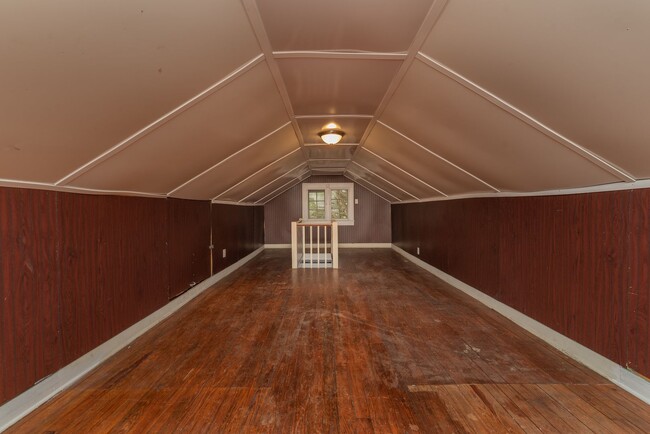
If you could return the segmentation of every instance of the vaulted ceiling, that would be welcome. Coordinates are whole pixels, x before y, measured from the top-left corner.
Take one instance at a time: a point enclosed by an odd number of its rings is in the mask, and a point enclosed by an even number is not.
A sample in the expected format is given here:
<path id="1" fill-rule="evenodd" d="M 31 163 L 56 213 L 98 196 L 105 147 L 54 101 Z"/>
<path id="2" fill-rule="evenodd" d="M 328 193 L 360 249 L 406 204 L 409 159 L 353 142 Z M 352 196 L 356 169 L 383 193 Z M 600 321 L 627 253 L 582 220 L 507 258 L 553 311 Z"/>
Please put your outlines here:
<path id="1" fill-rule="evenodd" d="M 252 203 L 264 203 L 312 174 L 343 174 L 392 202 L 511 192 L 534 192 L 629 182 L 650 178 L 650 54 L 650 3 L 645 0 L 491 0 L 279 0 L 118 0 L 102 2 L 79 0 L 7 0 L 0 2 L 0 183 L 4 185 Z M 337 122 L 347 134 L 339 145 L 322 145 L 317 133 L 328 122 Z"/>

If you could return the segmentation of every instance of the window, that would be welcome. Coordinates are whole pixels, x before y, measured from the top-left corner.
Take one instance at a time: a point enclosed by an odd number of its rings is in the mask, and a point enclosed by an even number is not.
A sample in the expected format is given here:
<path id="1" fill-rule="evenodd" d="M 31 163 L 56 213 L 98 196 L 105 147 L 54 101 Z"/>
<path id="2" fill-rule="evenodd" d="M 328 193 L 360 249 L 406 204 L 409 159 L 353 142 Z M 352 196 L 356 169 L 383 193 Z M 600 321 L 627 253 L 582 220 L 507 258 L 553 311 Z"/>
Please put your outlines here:
<path id="1" fill-rule="evenodd" d="M 311 221 L 328 222 L 332 220 L 336 220 L 342 225 L 354 225 L 354 187 L 353 183 L 340 183 L 324 184 L 304 183 L 302 187 L 303 213 L 303 221 Z"/>

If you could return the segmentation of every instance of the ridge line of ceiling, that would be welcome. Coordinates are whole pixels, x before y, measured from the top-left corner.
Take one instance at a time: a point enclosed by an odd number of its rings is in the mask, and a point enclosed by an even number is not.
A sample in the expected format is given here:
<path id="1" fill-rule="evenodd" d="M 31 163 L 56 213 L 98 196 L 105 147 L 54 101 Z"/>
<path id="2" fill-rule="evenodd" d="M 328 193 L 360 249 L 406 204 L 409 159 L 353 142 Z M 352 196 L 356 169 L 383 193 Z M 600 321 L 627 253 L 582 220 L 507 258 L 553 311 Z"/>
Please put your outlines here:
<path id="1" fill-rule="evenodd" d="M 413 194 L 402 188 L 378 174 L 364 166 L 355 161 L 351 161 L 351 163 L 356 165 L 368 173 L 382 180 L 410 196 L 419 201 L 421 199 Z"/>
<path id="2" fill-rule="evenodd" d="M 54 185 L 63 186 L 68 184 L 94 167 L 118 154 L 139 140 L 197 104 L 216 92 L 229 84 L 252 69 L 264 60 L 264 54 L 260 54 L 241 66 L 217 82 L 201 92 L 165 114 L 156 120 L 107 150 L 54 183 Z"/>
<path id="3" fill-rule="evenodd" d="M 629 182 L 637 181 L 634 177 L 599 155 L 565 137 L 551 128 L 496 95 L 434 59 L 419 51 L 416 57 L 421 63 L 463 86 L 467 89 L 508 113 L 527 125 L 545 135 L 557 143 L 567 148 L 591 163 L 613 175 L 622 181 Z"/>
<path id="4" fill-rule="evenodd" d="M 308 159 L 308 152 L 304 148 L 304 138 L 297 121 L 295 115 L 288 92 L 278 65 L 273 56 L 273 50 L 260 13 L 255 0 L 241 0 L 243 6 L 245 11 L 261 49 L 266 58 L 266 62 L 285 107 L 286 112 L 291 122 L 304 157 Z"/>
<path id="5" fill-rule="evenodd" d="M 273 179 L 272 181 L 268 182 L 243 198 L 240 202 L 244 201 L 250 197 L 254 195 L 261 190 L 272 184 L 283 177 L 284 176 L 288 175 L 302 167 L 306 169 L 307 166 L 305 162 L 303 162 L 281 175 Z M 270 193 L 272 194 L 275 190 Z"/>
<path id="6" fill-rule="evenodd" d="M 285 122 L 281 126 L 246 146 L 233 153 L 207 169 L 191 178 L 180 185 L 168 193 L 166 194 L 169 196 L 200 178 L 239 154 L 249 149 L 262 142 L 266 139 L 285 128 L 291 122 Z"/>
<path id="7" fill-rule="evenodd" d="M 391 162 L 385 158 L 370 150 L 366 148 L 362 148 L 361 150 L 369 153 L 402 172 L 414 179 L 445 197 L 448 197 L 449 195 L 440 190 L 407 171 L 406 170 Z"/>
<path id="8" fill-rule="evenodd" d="M 343 51 L 301 50 L 303 51 L 273 51 L 272 54 L 275 59 L 287 59 L 291 58 L 310 59 L 338 59 L 361 60 L 404 60 L 407 56 L 407 52 L 377 52 L 357 51 L 353 52 Z"/>
<path id="9" fill-rule="evenodd" d="M 434 0 L 413 39 L 407 51 L 407 54 L 398 70 L 391 81 L 371 120 L 369 122 L 359 142 L 359 148 L 355 149 L 351 157 L 351 162 L 355 155 L 363 145 L 381 115 L 392 98 L 403 79 L 410 68 L 426 38 L 440 18 L 449 0 Z"/>
<path id="10" fill-rule="evenodd" d="M 501 191 L 487 182 L 481 178 L 473 174 L 467 170 L 452 162 L 443 157 L 407 136 L 394 128 L 383 122 L 378 120 L 377 123 L 388 129 L 406 140 L 416 146 L 429 153 L 438 159 L 446 164 L 451 166 L 478 181 L 488 187 L 495 192 Z"/>

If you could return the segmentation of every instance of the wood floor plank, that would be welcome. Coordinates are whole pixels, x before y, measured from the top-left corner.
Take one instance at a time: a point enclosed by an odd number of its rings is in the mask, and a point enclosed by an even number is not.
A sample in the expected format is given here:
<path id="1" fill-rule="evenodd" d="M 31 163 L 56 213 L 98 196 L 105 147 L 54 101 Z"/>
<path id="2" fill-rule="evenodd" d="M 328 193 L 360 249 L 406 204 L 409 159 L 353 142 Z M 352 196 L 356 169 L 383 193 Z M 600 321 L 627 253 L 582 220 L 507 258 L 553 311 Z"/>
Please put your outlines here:
<path id="1" fill-rule="evenodd" d="M 387 250 L 343 250 L 339 271 L 320 269 L 291 270 L 287 251 L 266 251 L 242 269 L 215 285 L 56 397 L 10 428 L 8 433 L 123 432 L 350 433 L 650 432 L 650 407 L 453 288 Z"/>

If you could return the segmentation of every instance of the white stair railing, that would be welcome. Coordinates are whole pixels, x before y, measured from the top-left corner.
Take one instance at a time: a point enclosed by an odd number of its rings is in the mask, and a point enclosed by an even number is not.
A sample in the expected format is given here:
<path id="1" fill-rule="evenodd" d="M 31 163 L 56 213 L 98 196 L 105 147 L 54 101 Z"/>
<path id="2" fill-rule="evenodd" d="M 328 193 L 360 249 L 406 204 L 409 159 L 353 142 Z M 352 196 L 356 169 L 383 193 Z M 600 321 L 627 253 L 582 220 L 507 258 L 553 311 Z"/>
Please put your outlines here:
<path id="1" fill-rule="evenodd" d="M 337 222 L 317 224 L 298 222 L 291 222 L 292 268 L 338 268 L 338 226 Z"/>

